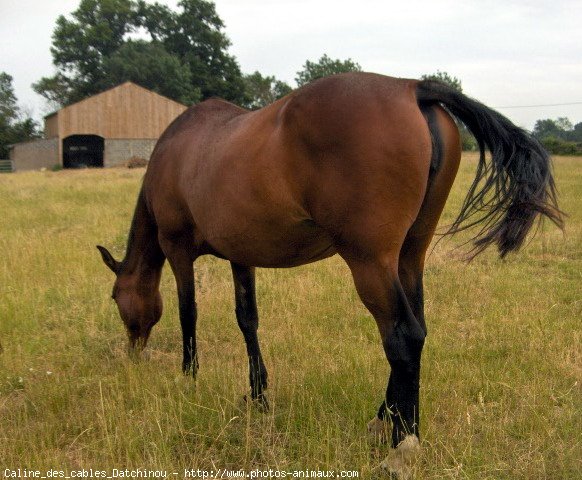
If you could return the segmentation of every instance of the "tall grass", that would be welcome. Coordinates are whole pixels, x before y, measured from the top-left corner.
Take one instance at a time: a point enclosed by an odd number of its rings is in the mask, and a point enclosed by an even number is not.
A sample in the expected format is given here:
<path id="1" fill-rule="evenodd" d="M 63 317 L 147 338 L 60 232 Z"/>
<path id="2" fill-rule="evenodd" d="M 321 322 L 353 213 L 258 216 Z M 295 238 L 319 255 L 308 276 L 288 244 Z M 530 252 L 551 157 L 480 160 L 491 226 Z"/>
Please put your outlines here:
<path id="1" fill-rule="evenodd" d="M 0 176 L 0 407 L 0 474 L 5 468 L 66 469 L 158 468 L 183 474 L 183 469 L 357 470 L 361 478 L 382 477 L 379 466 L 388 448 L 368 445 L 364 425 L 374 414 L 384 392 L 388 370 L 374 322 L 357 298 L 347 267 L 337 258 L 290 270 L 259 270 L 257 280 L 261 343 L 271 381 L 268 396 L 272 409 L 263 415 L 241 402 L 247 387 L 247 363 L 244 342 L 236 324 L 230 271 L 227 262 L 205 256 L 196 263 L 200 371 L 196 383 L 179 373 L 181 345 L 174 280 L 166 267 L 162 282 L 166 310 L 149 343 L 150 360 L 132 364 L 125 356 L 125 335 L 110 293 L 113 279 L 93 245 L 103 243 L 121 258 L 143 170 L 34 172 Z M 430 332 L 423 356 L 421 402 L 422 456 L 416 468 L 416 478 L 505 479 L 577 479 L 582 471 L 582 334 L 581 323 L 582 165 L 577 158 L 556 158 L 556 173 L 562 207 L 569 215 L 565 236 L 547 223 L 524 251 L 501 262 L 491 250 L 468 264 L 461 262 L 455 248 L 464 237 L 439 242 L 430 255 L 426 272 L 426 314 Z M 441 223 L 454 219 L 471 178 L 475 161 L 466 157 Z"/>

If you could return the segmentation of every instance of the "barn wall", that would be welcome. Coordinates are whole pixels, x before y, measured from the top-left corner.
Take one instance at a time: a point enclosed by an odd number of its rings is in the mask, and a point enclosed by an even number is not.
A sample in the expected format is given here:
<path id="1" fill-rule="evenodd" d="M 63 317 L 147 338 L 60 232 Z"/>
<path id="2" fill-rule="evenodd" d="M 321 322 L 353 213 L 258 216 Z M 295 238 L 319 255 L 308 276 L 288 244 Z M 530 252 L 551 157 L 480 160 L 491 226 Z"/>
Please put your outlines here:
<path id="1" fill-rule="evenodd" d="M 45 117 L 45 129 L 44 134 L 45 138 L 53 138 L 58 136 L 58 112 L 48 117 Z"/>
<path id="2" fill-rule="evenodd" d="M 92 134 L 101 136 L 107 139 L 131 139 L 135 138 L 150 139 L 157 139 L 169 124 L 181 113 L 185 110 L 185 106 L 129 82 L 64 108 L 58 112 L 58 133 L 61 139 L 73 134 Z M 53 131 L 52 125 L 48 130 Z"/>
<path id="3" fill-rule="evenodd" d="M 54 138 L 52 139 L 41 139 L 17 144 L 12 147 L 10 154 L 14 171 L 34 170 L 44 168 L 50 168 L 56 165 L 61 165 L 62 163 L 59 157 L 59 150 L 58 139 Z"/>
<path id="4" fill-rule="evenodd" d="M 152 152 L 157 141 L 157 139 L 105 139 L 104 152 L 104 166 L 108 167 L 125 164 L 132 156 L 143 158 L 149 161 Z"/>

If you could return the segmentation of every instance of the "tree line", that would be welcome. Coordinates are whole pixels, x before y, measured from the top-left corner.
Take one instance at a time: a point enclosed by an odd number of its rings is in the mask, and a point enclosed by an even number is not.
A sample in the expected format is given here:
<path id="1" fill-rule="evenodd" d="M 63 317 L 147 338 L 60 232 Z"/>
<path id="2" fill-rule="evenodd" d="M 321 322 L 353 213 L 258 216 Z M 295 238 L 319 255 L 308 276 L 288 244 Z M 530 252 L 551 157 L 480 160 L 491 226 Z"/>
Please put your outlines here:
<path id="1" fill-rule="evenodd" d="M 21 110 L 17 103 L 17 99 L 14 93 L 11 76 L 4 72 L 0 72 L 0 159 L 7 159 L 9 155 L 9 145 L 40 137 L 38 125 L 31 117 Z"/>
<path id="2" fill-rule="evenodd" d="M 560 117 L 554 120 L 550 119 L 538 120 L 534 127 L 533 133 L 550 153 L 565 155 L 582 155 L 582 121 L 574 125 L 567 117 Z"/>
<path id="3" fill-rule="evenodd" d="M 216 11 L 214 3 L 208 0 L 180 0 L 177 11 L 158 3 L 149 3 L 144 0 L 81 0 L 78 8 L 67 17 L 63 15 L 58 17 L 52 38 L 51 52 L 56 72 L 51 76 L 43 77 L 33 84 L 33 89 L 47 100 L 51 108 L 55 110 L 78 101 L 127 81 L 131 81 L 181 103 L 188 105 L 216 96 L 250 109 L 257 109 L 269 104 L 297 88 L 318 78 L 348 71 L 361 71 L 361 66 L 351 59 L 343 60 L 331 58 L 325 54 L 316 61 L 307 60 L 296 75 L 294 86 L 258 71 L 248 74 L 243 74 L 235 57 L 228 53 L 230 42 L 224 31 L 224 24 Z M 16 104 L 10 75 L 1 72 L 0 95 L 0 158 L 7 156 L 7 145 L 39 136 L 39 126 L 31 118 L 24 116 Z M 580 142 L 568 132 L 581 130 L 559 120 L 539 120 L 534 132 L 549 148 L 557 142 Z M 462 91 L 461 81 L 443 71 L 422 77 L 441 80 Z M 464 126 L 460 125 L 464 149 L 476 149 L 475 142 Z"/>
<path id="4" fill-rule="evenodd" d="M 272 76 L 266 76 L 258 72 L 243 74 L 235 57 L 228 53 L 230 42 L 224 31 L 224 24 L 218 15 L 213 2 L 205 0 L 180 0 L 177 11 L 158 3 L 148 3 L 144 0 L 83 0 L 70 17 L 59 16 L 53 35 L 51 51 L 56 72 L 53 76 L 43 77 L 33 85 L 34 90 L 57 107 L 70 104 L 129 80 L 181 103 L 188 105 L 213 97 L 219 97 L 247 108 L 261 108 L 293 90 L 290 85 Z M 316 77 L 338 71 L 360 70 L 360 66 L 351 60 L 343 61 L 333 60 L 325 55 L 317 62 L 307 61 L 302 70 L 297 73 L 296 84 L 300 86 Z"/>

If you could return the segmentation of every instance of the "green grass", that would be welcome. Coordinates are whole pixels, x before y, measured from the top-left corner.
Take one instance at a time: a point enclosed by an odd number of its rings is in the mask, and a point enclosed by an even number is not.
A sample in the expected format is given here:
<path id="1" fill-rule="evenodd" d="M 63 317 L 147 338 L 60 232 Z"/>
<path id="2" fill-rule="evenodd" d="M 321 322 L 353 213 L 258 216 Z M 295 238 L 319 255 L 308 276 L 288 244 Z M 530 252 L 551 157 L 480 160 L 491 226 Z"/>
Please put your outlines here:
<path id="1" fill-rule="evenodd" d="M 257 280 L 261 342 L 271 381 L 268 395 L 272 410 L 263 416 L 240 401 L 247 388 L 247 361 L 243 340 L 236 324 L 230 270 L 227 262 L 208 257 L 196 262 L 200 372 L 196 383 L 180 375 L 181 345 L 174 281 L 167 267 L 161 280 L 166 310 L 150 341 L 151 360 L 134 364 L 125 357 L 126 337 L 110 294 L 113 276 L 102 263 L 94 244 L 103 243 L 121 258 L 143 170 L 111 170 L 14 173 L 0 177 L 0 342 L 0 468 L 67 469 L 158 468 L 180 473 L 185 468 L 358 470 L 361 478 L 382 477 L 378 467 L 388 448 L 369 446 L 365 433 L 366 422 L 373 416 L 384 392 L 388 370 L 374 322 L 357 298 L 348 269 L 339 258 L 289 270 L 259 270 Z M 559 157 L 554 161 L 562 208 L 569 214 L 565 236 L 547 223 L 525 249 L 502 263 L 491 250 L 466 265 L 454 248 L 463 237 L 440 242 L 430 254 L 426 272 L 426 314 L 430 332 L 423 355 L 421 402 L 423 453 L 415 471 L 418 479 L 581 479 L 582 463 L 582 288 L 582 164 L 578 158 Z M 468 187 L 475 159 L 464 162 L 442 222 L 452 220 Z"/>

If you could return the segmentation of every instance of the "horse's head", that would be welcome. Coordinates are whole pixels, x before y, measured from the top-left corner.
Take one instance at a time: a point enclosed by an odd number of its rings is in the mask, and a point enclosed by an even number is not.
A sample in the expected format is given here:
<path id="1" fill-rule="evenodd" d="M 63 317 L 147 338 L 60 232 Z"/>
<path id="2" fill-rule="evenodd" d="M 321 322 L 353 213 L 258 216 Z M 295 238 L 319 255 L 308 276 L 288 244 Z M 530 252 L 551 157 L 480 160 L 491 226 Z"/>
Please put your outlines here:
<path id="1" fill-rule="evenodd" d="M 121 317 L 125 325 L 129 341 L 129 354 L 136 357 L 145 347 L 152 328 L 160 319 L 162 312 L 162 299 L 158 289 L 159 277 L 145 274 L 139 275 L 134 272 L 130 273 L 124 271 L 123 263 L 116 261 L 107 249 L 101 246 L 97 246 L 105 263 L 117 276 L 113 287 L 112 296 L 116 303 Z"/>

